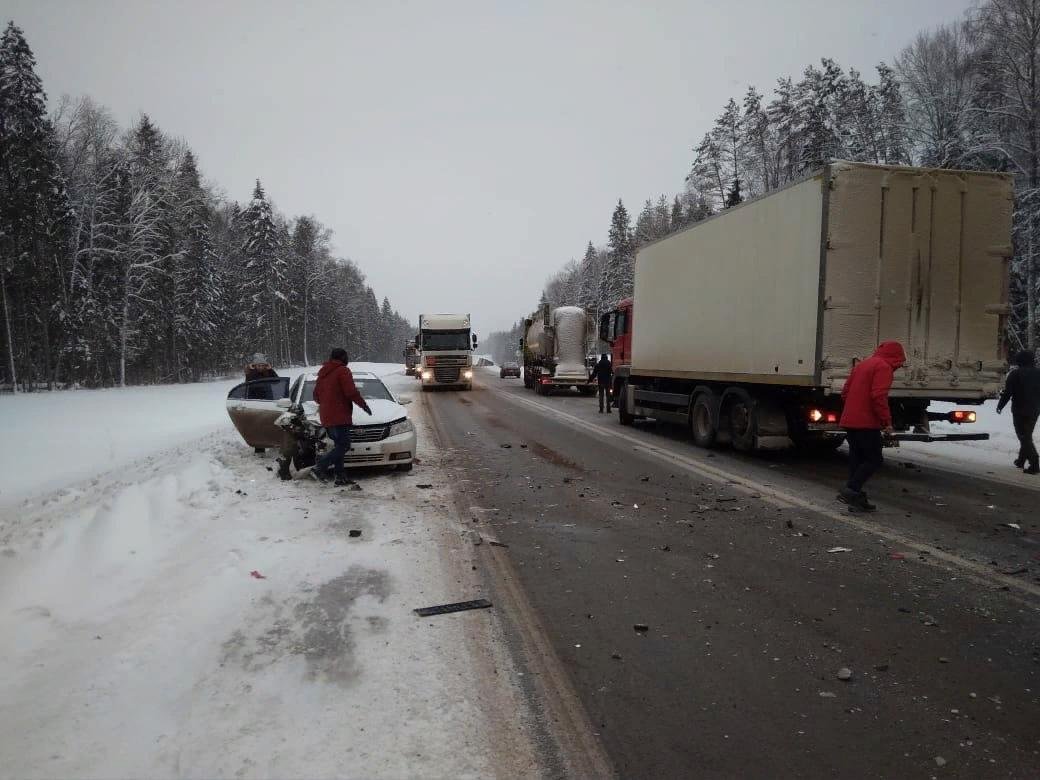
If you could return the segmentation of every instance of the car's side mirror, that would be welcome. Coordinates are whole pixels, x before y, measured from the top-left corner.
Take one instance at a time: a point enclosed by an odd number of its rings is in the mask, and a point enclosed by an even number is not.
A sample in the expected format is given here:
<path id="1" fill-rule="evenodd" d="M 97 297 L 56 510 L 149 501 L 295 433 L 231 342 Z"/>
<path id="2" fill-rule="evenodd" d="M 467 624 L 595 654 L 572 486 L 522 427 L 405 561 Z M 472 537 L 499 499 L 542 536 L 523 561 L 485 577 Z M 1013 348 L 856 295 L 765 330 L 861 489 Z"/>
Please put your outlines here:
<path id="1" fill-rule="evenodd" d="M 276 406 L 283 409 L 288 409 L 292 406 L 292 402 L 290 398 L 279 398 L 275 403 Z"/>
<path id="2" fill-rule="evenodd" d="M 471 334 L 472 336 L 472 345 L 474 349 L 477 348 L 478 344 L 478 338 L 476 334 Z"/>

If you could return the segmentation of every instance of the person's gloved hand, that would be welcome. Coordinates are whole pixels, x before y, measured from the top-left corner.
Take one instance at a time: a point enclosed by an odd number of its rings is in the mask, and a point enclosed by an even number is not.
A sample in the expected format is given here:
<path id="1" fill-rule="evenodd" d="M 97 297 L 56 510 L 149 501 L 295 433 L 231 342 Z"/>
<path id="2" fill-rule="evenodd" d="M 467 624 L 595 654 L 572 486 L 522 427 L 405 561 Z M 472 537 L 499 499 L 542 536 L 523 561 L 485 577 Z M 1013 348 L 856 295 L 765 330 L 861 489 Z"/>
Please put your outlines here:
<path id="1" fill-rule="evenodd" d="M 372 413 L 370 407 L 369 407 L 366 402 L 362 408 L 369 416 L 372 416 Z"/>

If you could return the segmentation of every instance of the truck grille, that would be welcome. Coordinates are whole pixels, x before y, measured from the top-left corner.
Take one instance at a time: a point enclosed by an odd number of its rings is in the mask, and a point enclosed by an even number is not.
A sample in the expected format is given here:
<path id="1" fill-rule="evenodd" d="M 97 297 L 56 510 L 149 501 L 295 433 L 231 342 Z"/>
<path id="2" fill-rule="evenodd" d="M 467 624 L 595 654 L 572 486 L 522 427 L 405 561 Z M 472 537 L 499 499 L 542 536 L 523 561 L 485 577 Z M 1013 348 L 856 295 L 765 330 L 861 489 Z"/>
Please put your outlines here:
<path id="1" fill-rule="evenodd" d="M 388 437 L 389 430 L 389 426 L 385 425 L 374 425 L 372 426 L 356 426 L 351 428 L 351 438 L 352 442 L 368 443 L 380 441 Z"/>
<path id="2" fill-rule="evenodd" d="M 459 367 L 441 366 L 439 363 L 434 370 L 434 377 L 437 382 L 457 382 L 459 378 L 461 369 Z"/>

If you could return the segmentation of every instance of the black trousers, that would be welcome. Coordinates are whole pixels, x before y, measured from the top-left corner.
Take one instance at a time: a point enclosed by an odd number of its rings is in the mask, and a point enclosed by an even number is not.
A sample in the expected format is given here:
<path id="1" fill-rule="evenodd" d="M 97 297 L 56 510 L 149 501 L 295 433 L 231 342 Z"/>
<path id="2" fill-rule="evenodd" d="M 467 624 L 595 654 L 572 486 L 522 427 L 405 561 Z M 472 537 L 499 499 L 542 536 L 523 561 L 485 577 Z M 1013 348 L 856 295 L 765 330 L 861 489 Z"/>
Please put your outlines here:
<path id="1" fill-rule="evenodd" d="M 1019 459 L 1026 462 L 1033 467 L 1040 466 L 1038 462 L 1038 453 L 1032 437 L 1039 416 L 1035 414 L 1013 414 L 1014 428 L 1020 443 Z"/>
<path id="2" fill-rule="evenodd" d="M 604 411 L 604 403 L 606 403 L 606 411 L 611 412 L 611 398 L 609 386 L 599 385 L 598 388 L 598 393 L 599 411 Z"/>
<path id="3" fill-rule="evenodd" d="M 849 447 L 849 479 L 847 483 L 848 488 L 856 492 L 862 492 L 864 485 L 883 463 L 882 448 L 882 435 L 880 430 L 874 429 L 849 429 L 847 433 L 847 440 Z"/>

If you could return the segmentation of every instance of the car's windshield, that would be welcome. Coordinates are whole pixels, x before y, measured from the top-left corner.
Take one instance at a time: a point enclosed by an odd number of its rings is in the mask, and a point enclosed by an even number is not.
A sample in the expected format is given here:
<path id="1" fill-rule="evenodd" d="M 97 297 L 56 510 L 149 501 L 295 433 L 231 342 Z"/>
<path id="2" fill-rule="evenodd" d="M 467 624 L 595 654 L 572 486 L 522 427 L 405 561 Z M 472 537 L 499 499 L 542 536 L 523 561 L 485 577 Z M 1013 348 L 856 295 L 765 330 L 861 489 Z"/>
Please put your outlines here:
<path id="1" fill-rule="evenodd" d="M 363 398 L 367 400 L 394 400 L 389 391 L 379 378 L 355 377 L 355 383 Z M 313 400 L 315 380 L 305 382 L 300 400 L 301 404 Z"/>
<path id="2" fill-rule="evenodd" d="M 471 348 L 469 328 L 460 330 L 427 332 L 421 333 L 423 351 L 452 350 L 467 350 Z"/>

